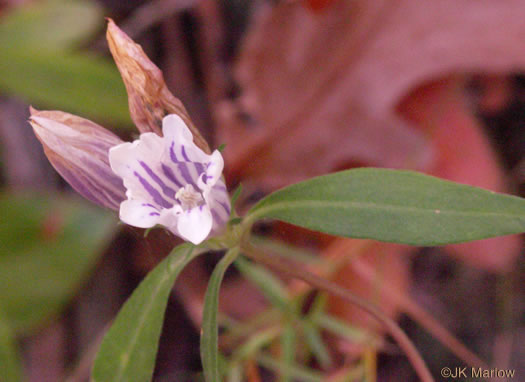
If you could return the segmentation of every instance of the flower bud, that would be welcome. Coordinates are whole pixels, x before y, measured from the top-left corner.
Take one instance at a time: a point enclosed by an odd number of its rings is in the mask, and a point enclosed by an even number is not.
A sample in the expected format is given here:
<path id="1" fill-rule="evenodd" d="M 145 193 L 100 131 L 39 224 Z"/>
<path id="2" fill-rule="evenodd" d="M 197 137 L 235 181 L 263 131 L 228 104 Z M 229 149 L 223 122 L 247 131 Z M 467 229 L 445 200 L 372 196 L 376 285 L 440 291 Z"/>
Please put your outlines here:
<path id="1" fill-rule="evenodd" d="M 117 211 L 121 202 L 126 199 L 125 190 L 121 178 L 114 174 L 109 164 L 108 153 L 111 147 L 121 144 L 122 140 L 109 131 L 86 119 L 63 112 L 57 111 L 38 111 L 31 108 L 30 122 L 37 137 L 42 144 L 46 155 L 53 166 L 62 177 L 79 193 L 86 198 L 95 203 Z"/>
<path id="2" fill-rule="evenodd" d="M 189 128 L 193 136 L 195 144 L 207 154 L 211 153 L 209 146 L 191 120 L 182 102 L 169 91 L 166 85 L 161 71 L 147 56 L 139 45 L 133 42 L 122 30 L 118 28 L 112 20 L 108 18 L 107 38 L 110 50 L 121 74 L 127 90 L 130 113 L 133 121 L 141 133 L 152 132 L 161 135 L 162 120 L 166 115 L 175 114 L 179 116 Z"/>

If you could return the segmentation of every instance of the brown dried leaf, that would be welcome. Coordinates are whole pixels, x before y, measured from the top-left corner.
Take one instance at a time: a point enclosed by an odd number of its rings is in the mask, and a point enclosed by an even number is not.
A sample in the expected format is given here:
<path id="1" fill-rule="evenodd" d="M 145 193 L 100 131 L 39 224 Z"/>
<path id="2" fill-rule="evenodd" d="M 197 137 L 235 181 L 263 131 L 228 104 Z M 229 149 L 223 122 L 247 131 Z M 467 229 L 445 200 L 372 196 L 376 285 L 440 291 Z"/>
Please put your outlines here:
<path id="1" fill-rule="evenodd" d="M 394 288 L 402 293 L 406 293 L 410 284 L 409 270 L 407 260 L 403 255 L 408 251 L 407 247 L 394 244 L 353 239 L 337 239 L 323 252 L 323 256 L 336 261 L 341 258 L 352 258 L 334 275 L 333 280 L 353 293 L 374 303 L 390 317 L 396 318 L 403 308 L 398 301 L 391 299 L 389 294 L 385 292 L 385 288 Z M 379 331 L 384 328 L 368 314 L 356 306 L 349 304 L 337 297 L 329 296 L 329 309 L 332 313 L 349 322 L 358 326 Z M 379 276 L 373 279 L 365 278 L 357 270 L 360 266 L 373 267 Z"/>
<path id="2" fill-rule="evenodd" d="M 232 175 L 243 177 L 257 177 L 264 173 L 264 181 L 273 187 L 346 167 L 349 162 L 380 166 L 421 168 L 430 161 L 431 155 L 423 135 L 410 129 L 400 120 L 369 113 L 349 95 L 344 75 L 351 70 L 351 62 L 368 27 L 364 25 L 355 25 L 355 18 L 338 17 L 342 3 L 337 1 L 318 16 L 299 4 L 281 5 L 263 17 L 252 31 L 245 45 L 238 68 L 238 76 L 244 91 L 242 100 L 245 110 L 252 114 L 259 124 L 249 129 L 242 126 L 235 128 L 234 114 L 225 112 L 221 141 L 228 142 L 228 149 L 225 153 Z M 377 9 L 364 7 L 354 2 L 343 2 L 358 13 L 371 16 L 377 13 Z M 244 164 L 250 162 L 250 169 L 244 168 Z M 257 157 L 257 167 L 252 161 Z"/>
<path id="3" fill-rule="evenodd" d="M 229 127 L 238 123 L 230 111 L 222 121 L 222 141 L 227 142 L 229 149 L 225 154 L 233 165 L 232 171 L 236 175 L 253 172 L 244 165 L 254 158 L 265 167 L 266 177 L 277 183 L 287 182 L 336 169 L 350 161 L 378 166 L 423 168 L 430 163 L 431 153 L 424 136 L 394 117 L 395 108 L 401 97 L 423 82 L 452 72 L 465 71 L 505 72 L 525 67 L 525 51 L 521 47 L 525 32 L 525 24 L 521 21 L 525 3 L 515 0 L 501 2 L 469 0 L 458 3 L 451 0 L 437 2 L 413 0 L 385 0 L 373 1 L 336 1 L 318 14 L 310 12 L 301 2 L 284 3 L 264 13 L 248 36 L 238 67 L 238 78 L 244 91 L 243 106 L 261 124 L 250 129 Z M 296 159 L 293 165 L 288 163 L 290 157 Z M 284 172 L 279 158 L 284 158 Z M 283 179 L 283 172 L 292 180 Z"/>
<path id="4" fill-rule="evenodd" d="M 207 153 L 211 152 L 207 143 L 191 120 L 182 102 L 171 93 L 166 85 L 161 71 L 147 56 L 139 45 L 135 43 L 121 30 L 115 24 L 112 20 L 108 19 L 107 39 L 112 54 L 124 81 L 127 90 L 131 117 L 141 133 L 151 131 L 161 135 L 162 118 L 169 114 L 178 114 L 188 126 L 192 132 L 195 144 Z"/>

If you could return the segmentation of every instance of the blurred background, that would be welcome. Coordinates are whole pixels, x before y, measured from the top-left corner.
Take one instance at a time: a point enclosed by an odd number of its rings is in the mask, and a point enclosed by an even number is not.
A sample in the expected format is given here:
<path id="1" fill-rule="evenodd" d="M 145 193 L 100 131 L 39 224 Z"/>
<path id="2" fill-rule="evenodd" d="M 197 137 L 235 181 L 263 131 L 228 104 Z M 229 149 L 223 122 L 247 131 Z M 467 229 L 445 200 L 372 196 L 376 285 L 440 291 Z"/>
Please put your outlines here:
<path id="1" fill-rule="evenodd" d="M 162 70 L 168 87 L 186 106 L 194 121 L 214 148 L 225 143 L 225 175 L 230 191 L 242 182 L 244 190 L 238 206 L 241 212 L 274 189 L 317 175 L 359 166 L 413 169 L 458 182 L 525 197 L 525 2 L 521 0 L 443 0 L 438 2 L 415 0 L 153 0 L 149 1 L 83 0 L 2 0 L 0 10 L 0 381 L 87 381 L 94 353 L 106 327 L 141 279 L 167 252 L 168 234 L 157 229 L 144 239 L 141 231 L 118 225 L 116 215 L 80 199 L 50 166 L 27 121 L 29 104 L 38 109 L 61 110 L 89 118 L 129 141 L 138 135 L 128 114 L 127 95 L 105 41 L 105 17 L 112 17 Z M 525 276 L 523 236 L 511 236 L 437 248 L 418 248 L 361 240 L 339 239 L 278 223 L 264 223 L 255 228 L 262 237 L 276 239 L 338 265 L 331 279 L 376 303 L 403 326 L 437 376 L 441 368 L 465 365 L 433 337 L 426 311 L 493 367 L 516 369 L 516 380 L 525 380 Z M 297 360 L 319 373 L 321 380 L 411 381 L 416 379 L 406 359 L 367 315 L 335 298 L 327 298 L 324 308 L 341 323 L 374 334 L 377 341 L 354 340 L 325 332 L 321 335 L 331 362 L 316 359 L 298 345 Z M 198 346 L 200 317 L 206 282 L 220 254 L 210 254 L 191 264 L 178 280 L 168 306 L 154 381 L 202 381 Z M 268 303 L 255 286 L 234 270 L 228 273 L 220 296 L 223 316 L 246 323 L 268 309 Z M 309 380 L 284 378 L 278 365 L 252 358 L 243 363 L 244 381 Z M 225 338 L 221 349 L 228 355 L 239 345 Z M 291 292 L 299 287 L 290 280 L 284 280 Z M 279 354 L 279 346 L 273 343 L 268 354 Z"/>

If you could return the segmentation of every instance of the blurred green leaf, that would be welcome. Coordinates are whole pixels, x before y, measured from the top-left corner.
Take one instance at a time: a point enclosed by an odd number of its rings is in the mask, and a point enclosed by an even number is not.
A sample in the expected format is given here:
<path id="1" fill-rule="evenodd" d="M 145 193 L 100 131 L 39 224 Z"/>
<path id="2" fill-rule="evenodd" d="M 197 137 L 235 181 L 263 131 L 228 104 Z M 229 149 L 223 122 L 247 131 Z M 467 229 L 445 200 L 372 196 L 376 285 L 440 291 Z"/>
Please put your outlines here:
<path id="1" fill-rule="evenodd" d="M 176 279 L 185 266 L 192 260 L 204 251 L 186 243 L 176 247 L 167 258 L 158 265 L 147 275 L 121 309 L 110 329 L 105 336 L 95 360 L 92 375 L 92 381 L 110 382 L 136 382 L 151 381 L 154 369 L 156 355 L 168 298 Z"/>
<path id="2" fill-rule="evenodd" d="M 0 208 L 2 215 L 0 222 L 0 296 L 0 305 L 5 314 L 9 324 L 17 331 L 28 330 L 58 311 L 73 296 L 79 285 L 86 277 L 103 249 L 114 232 L 116 225 L 112 214 L 77 199 L 38 195 L 13 195 L 0 193 Z"/>
<path id="3" fill-rule="evenodd" d="M 59 109 L 90 118 L 119 125 L 131 125 L 125 88 L 115 65 L 109 60 L 84 53 L 74 52 L 71 49 L 86 41 L 102 24 L 102 9 L 93 1 L 81 1 L 49 0 L 17 7 L 0 19 L 0 91 L 20 97 L 37 108 Z"/>
<path id="4" fill-rule="evenodd" d="M 218 332 L 217 316 L 219 301 L 219 289 L 225 273 L 227 269 L 239 254 L 239 248 L 234 248 L 229 250 L 223 258 L 219 262 L 215 268 L 210 278 L 204 300 L 202 327 L 200 346 L 201 358 L 205 380 L 208 382 L 217 382 L 221 380 L 221 375 L 219 369 Z"/>
<path id="5" fill-rule="evenodd" d="M 119 124 L 130 124 L 131 120 L 129 115 L 126 91 L 116 68 L 110 61 L 87 54 L 44 51 L 32 51 L 23 49 L 0 47 L 0 90 L 19 96 L 38 108 L 42 107 L 59 109 L 83 116 Z"/>
<path id="6" fill-rule="evenodd" d="M 323 374 L 318 371 L 309 368 L 303 367 L 297 364 L 290 365 L 283 362 L 275 359 L 268 355 L 264 354 L 258 354 L 256 358 L 259 363 L 266 368 L 275 372 L 275 373 L 279 373 L 283 371 L 287 372 L 291 377 L 298 381 L 305 382 L 321 382 L 325 380 Z"/>
<path id="7" fill-rule="evenodd" d="M 305 248 L 296 247 L 282 241 L 260 236 L 253 235 L 251 238 L 252 242 L 259 247 L 283 257 L 314 266 L 324 264 L 326 261 L 315 254 L 315 252 Z"/>
<path id="8" fill-rule="evenodd" d="M 326 313 L 315 315 L 312 319 L 313 323 L 319 327 L 342 337 L 350 342 L 359 343 L 367 342 L 375 346 L 379 346 L 380 339 L 367 330 L 352 326 L 349 323 L 327 314 Z"/>
<path id="9" fill-rule="evenodd" d="M 244 377 L 243 372 L 243 365 L 239 364 L 233 364 L 228 371 L 227 378 L 227 382 L 241 382 L 245 379 L 242 378 Z"/>
<path id="10" fill-rule="evenodd" d="M 11 329 L 4 316 L 0 314 L 0 381 L 11 382 L 15 382 L 22 381 L 22 367 L 21 365 L 17 346 L 14 340 L 14 336 Z"/>
<path id="11" fill-rule="evenodd" d="M 284 367 L 280 370 L 279 377 L 280 375 L 279 382 L 291 382 L 293 377 L 291 370 L 295 364 L 296 346 L 297 343 L 296 338 L 296 334 L 293 325 L 290 323 L 285 323 L 283 329 L 281 336 L 281 348 L 282 346 L 281 360 Z"/>
<path id="12" fill-rule="evenodd" d="M 293 308 L 284 283 L 270 272 L 260 265 L 252 263 L 244 258 L 240 256 L 235 262 L 235 264 L 244 277 L 251 281 L 258 287 L 269 302 L 274 306 L 285 312 L 292 314 L 294 313 Z"/>
<path id="13" fill-rule="evenodd" d="M 101 7 L 94 1 L 49 0 L 36 2 L 14 7 L 0 19 L 0 47 L 12 46 L 20 49 L 43 50 L 55 50 L 63 48 L 70 48 L 83 42 L 90 37 L 102 26 L 103 14 Z"/>
<path id="14" fill-rule="evenodd" d="M 254 356 L 258 352 L 263 348 L 267 346 L 278 337 L 281 331 L 281 327 L 271 327 L 256 332 L 247 338 L 245 342 L 235 348 L 231 358 L 233 364 L 239 363 Z"/>
<path id="15" fill-rule="evenodd" d="M 242 192 L 242 184 L 239 184 L 235 190 L 234 191 L 231 198 L 231 204 L 230 219 L 237 217 L 237 215 L 235 209 L 236 203 L 238 199 Z"/>
<path id="16" fill-rule="evenodd" d="M 331 355 L 322 338 L 321 334 L 319 330 L 315 325 L 315 324 L 307 319 L 303 320 L 303 328 L 306 341 L 310 349 L 322 368 L 328 369 L 333 363 Z"/>
<path id="17" fill-rule="evenodd" d="M 415 245 L 438 245 L 482 239 L 497 236 L 525 232 L 525 199 L 468 186 L 409 171 L 367 168 L 349 170 L 319 177 L 287 187 L 268 196 L 255 205 L 244 220 L 249 223 L 262 218 L 273 218 L 314 230 L 340 236 L 371 239 Z"/>

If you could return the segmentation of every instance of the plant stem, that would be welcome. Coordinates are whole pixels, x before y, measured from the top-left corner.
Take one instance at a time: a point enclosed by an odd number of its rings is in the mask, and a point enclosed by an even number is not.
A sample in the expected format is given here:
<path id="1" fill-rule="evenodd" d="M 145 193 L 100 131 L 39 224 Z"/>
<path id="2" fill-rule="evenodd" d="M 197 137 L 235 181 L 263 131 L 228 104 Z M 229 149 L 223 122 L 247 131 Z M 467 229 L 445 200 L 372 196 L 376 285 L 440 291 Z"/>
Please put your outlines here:
<path id="1" fill-rule="evenodd" d="M 434 380 L 429 370 L 417 349 L 408 337 L 396 323 L 382 312 L 379 308 L 367 301 L 353 294 L 347 290 L 328 280 L 321 278 L 306 270 L 302 265 L 268 255 L 245 241 L 242 245 L 242 249 L 244 254 L 256 261 L 272 268 L 283 274 L 299 279 L 319 289 L 339 297 L 359 307 L 371 315 L 383 325 L 405 353 L 421 381 L 426 382 L 433 382 Z"/>

